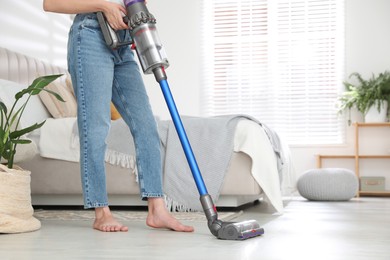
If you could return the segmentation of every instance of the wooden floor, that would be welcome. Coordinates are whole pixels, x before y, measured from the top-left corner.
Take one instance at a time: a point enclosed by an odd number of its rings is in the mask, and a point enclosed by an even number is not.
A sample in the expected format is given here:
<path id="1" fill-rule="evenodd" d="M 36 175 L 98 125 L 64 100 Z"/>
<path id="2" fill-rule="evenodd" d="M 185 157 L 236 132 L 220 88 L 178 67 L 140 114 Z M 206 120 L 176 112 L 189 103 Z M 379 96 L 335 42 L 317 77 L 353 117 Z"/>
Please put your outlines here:
<path id="1" fill-rule="evenodd" d="M 209 231 L 205 223 L 201 222 L 190 223 L 197 229 L 194 233 L 188 234 L 178 233 L 162 230 L 154 230 L 145 226 L 143 222 L 126 223 L 130 228 L 129 233 L 103 233 L 90 229 L 91 223 L 84 221 L 67 221 L 47 220 L 42 223 L 42 229 L 36 232 L 12 235 L 0 235 L 0 260 L 13 259 L 158 259 L 252 259 L 276 259 L 357 260 L 361 259 L 374 260 L 390 260 L 390 198 L 356 198 L 348 202 L 310 202 L 298 197 L 286 202 L 285 214 L 279 216 L 270 214 L 271 210 L 265 202 L 246 209 L 244 214 L 240 216 L 238 220 L 255 219 L 259 221 L 266 232 L 263 236 L 243 241 L 224 241 L 214 238 Z"/>

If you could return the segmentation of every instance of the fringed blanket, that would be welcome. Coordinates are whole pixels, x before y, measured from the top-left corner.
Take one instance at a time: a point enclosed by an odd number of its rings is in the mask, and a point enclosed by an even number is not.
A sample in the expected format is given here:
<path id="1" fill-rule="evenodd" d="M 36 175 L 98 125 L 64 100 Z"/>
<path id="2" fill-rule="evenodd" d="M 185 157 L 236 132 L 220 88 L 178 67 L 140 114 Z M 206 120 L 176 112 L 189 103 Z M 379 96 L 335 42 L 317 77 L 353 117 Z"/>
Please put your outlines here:
<path id="1" fill-rule="evenodd" d="M 208 193 L 215 201 L 217 201 L 230 160 L 233 152 L 234 134 L 237 123 L 243 117 L 233 116 L 225 117 L 219 117 L 202 118 L 196 117 L 182 117 L 182 121 L 204 181 L 207 187 Z M 161 150 L 165 152 L 164 160 L 164 190 L 168 197 L 168 202 L 171 203 L 173 208 L 183 205 L 189 209 L 198 210 L 202 209 L 199 200 L 199 193 L 196 187 L 195 182 L 188 164 L 173 123 L 172 121 L 164 121 L 159 123 L 160 136 L 164 149 Z"/>
<path id="2" fill-rule="evenodd" d="M 283 178 L 283 172 L 285 163 L 281 143 L 278 135 L 271 129 L 251 117 L 244 115 L 229 115 L 205 118 L 195 117 L 182 117 L 182 121 L 203 178 L 209 194 L 215 202 L 217 201 L 226 175 L 233 152 L 245 152 L 252 160 L 252 175 L 266 194 L 266 198 L 280 214 L 283 210 L 281 191 L 281 182 Z M 172 209 L 187 210 L 202 210 L 197 189 L 174 126 L 173 121 L 161 121 L 159 125 L 160 134 L 165 154 L 163 158 L 164 163 L 164 189 L 168 198 L 167 202 Z M 243 120 L 246 124 L 238 125 Z"/>

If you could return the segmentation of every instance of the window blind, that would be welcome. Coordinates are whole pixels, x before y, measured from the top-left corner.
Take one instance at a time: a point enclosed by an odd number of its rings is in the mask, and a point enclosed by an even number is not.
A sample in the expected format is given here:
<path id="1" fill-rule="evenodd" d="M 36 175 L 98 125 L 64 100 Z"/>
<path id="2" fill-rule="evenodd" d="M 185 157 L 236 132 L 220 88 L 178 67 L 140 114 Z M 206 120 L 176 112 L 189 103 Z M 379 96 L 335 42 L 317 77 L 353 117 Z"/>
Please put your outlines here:
<path id="1" fill-rule="evenodd" d="M 344 142 L 344 121 L 336 112 L 336 104 L 339 93 L 343 88 L 342 84 L 344 69 L 344 10 L 343 1 L 337 0 L 243 0 L 239 1 L 223 0 L 204 0 L 202 16 L 202 57 L 203 62 L 202 79 L 202 114 L 208 116 L 243 113 L 253 116 L 282 134 L 290 144 L 339 144 Z"/>

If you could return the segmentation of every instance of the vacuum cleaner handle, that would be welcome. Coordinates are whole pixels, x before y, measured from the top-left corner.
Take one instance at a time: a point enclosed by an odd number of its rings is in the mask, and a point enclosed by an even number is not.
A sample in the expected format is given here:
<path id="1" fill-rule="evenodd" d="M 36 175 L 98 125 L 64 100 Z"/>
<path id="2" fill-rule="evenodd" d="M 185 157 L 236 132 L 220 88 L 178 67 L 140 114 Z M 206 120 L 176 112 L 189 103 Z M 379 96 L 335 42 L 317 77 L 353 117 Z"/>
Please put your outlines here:
<path id="1" fill-rule="evenodd" d="M 104 39 L 106 43 L 110 48 L 114 49 L 118 48 L 122 46 L 129 45 L 133 43 L 133 41 L 120 41 L 116 31 L 110 26 L 103 12 L 97 12 L 97 18 L 101 29 L 103 34 Z M 128 21 L 127 16 L 124 17 L 124 22 L 127 23 Z"/>

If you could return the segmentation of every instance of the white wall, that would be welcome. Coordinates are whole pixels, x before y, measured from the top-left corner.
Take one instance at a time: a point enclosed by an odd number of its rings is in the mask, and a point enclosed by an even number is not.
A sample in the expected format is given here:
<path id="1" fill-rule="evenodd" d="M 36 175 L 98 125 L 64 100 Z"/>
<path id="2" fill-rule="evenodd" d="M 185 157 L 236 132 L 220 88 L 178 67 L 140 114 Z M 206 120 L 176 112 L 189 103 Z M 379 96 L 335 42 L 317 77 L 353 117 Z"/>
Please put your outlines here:
<path id="1" fill-rule="evenodd" d="M 156 17 L 159 34 L 168 56 L 170 66 L 167 70 L 168 80 L 173 95 L 179 111 L 181 114 L 199 116 L 200 114 L 200 65 L 201 67 L 200 46 L 201 36 L 200 31 L 201 19 L 200 15 L 201 11 L 201 1 L 166 0 L 162 1 L 156 0 L 149 0 L 148 5 L 149 11 Z M 162 118 L 169 119 L 169 113 L 164 102 L 159 86 L 155 81 L 152 75 L 144 77 L 149 93 L 153 109 Z"/>
<path id="2" fill-rule="evenodd" d="M 169 82 L 180 113 L 186 115 L 200 116 L 200 76 L 201 6 L 200 1 L 166 0 L 162 1 L 154 0 L 148 0 L 148 8 L 156 17 L 160 36 L 166 49 L 171 66 L 167 70 Z M 16 0 L 14 1 L 1 1 L 0 6 L 0 45 L 60 65 L 66 65 L 66 40 L 69 21 L 67 15 L 45 13 L 42 9 L 42 0 Z M 364 77 L 390 68 L 390 32 L 388 28 L 390 21 L 388 13 L 390 9 L 390 0 L 346 0 L 346 77 L 353 72 L 360 72 Z M 347 131 L 347 144 L 339 146 L 328 146 L 292 147 L 292 155 L 298 176 L 308 169 L 316 167 L 316 154 L 351 154 L 354 150 L 354 128 L 346 125 Z M 368 154 L 375 154 L 379 153 L 390 154 L 390 141 L 388 129 L 365 129 L 362 133 L 362 151 Z M 155 113 L 162 118 L 170 118 L 158 85 L 154 80 L 154 76 L 148 75 L 144 77 Z M 362 162 L 362 172 L 370 171 L 371 175 L 387 175 L 387 186 L 390 190 L 390 160 L 375 160 Z M 324 166 L 329 167 L 347 167 L 353 169 L 354 165 L 352 160 L 326 160 Z M 361 121 L 361 115 L 354 113 L 352 119 Z"/>
<path id="3" fill-rule="evenodd" d="M 2 0 L 0 3 L 0 46 L 41 59 L 48 62 L 61 66 L 66 67 L 66 53 L 67 35 L 71 21 L 70 16 L 61 14 L 45 13 L 42 7 L 42 0 Z"/>

